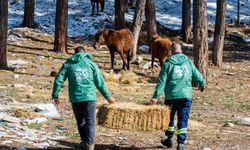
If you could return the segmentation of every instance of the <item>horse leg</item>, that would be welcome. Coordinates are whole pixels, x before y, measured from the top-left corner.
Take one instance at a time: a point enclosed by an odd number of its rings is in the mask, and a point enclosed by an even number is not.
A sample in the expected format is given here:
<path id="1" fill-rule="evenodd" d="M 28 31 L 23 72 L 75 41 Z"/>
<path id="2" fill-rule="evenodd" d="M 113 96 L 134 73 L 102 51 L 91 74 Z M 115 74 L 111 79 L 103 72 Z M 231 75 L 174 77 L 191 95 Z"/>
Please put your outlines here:
<path id="1" fill-rule="evenodd" d="M 95 1 L 93 1 L 95 0 L 91 1 L 92 8 L 92 12 L 91 16 L 94 16 L 95 5 Z"/>
<path id="2" fill-rule="evenodd" d="M 103 13 L 105 6 L 105 0 L 102 0 L 101 3 L 101 10 Z"/>
<path id="3" fill-rule="evenodd" d="M 127 70 L 130 70 L 130 53 L 131 49 L 129 49 L 127 53 Z"/>
<path id="4" fill-rule="evenodd" d="M 159 61 L 160 63 L 161 68 L 163 65 L 163 60 L 161 58 Z"/>
<path id="5" fill-rule="evenodd" d="M 114 51 L 112 50 L 110 50 L 111 60 L 111 69 L 113 72 L 114 64 Z"/>
<path id="6" fill-rule="evenodd" d="M 155 58 L 153 54 L 152 55 L 151 66 L 152 70 L 154 66 L 154 60 Z"/>
<path id="7" fill-rule="evenodd" d="M 127 66 L 125 57 L 123 53 L 124 52 L 119 52 L 120 55 L 123 61 L 123 65 L 122 69 L 125 70 L 125 66 Z"/>
<path id="8" fill-rule="evenodd" d="M 99 0 L 97 0 L 96 4 L 97 6 L 97 15 L 99 15 Z"/>

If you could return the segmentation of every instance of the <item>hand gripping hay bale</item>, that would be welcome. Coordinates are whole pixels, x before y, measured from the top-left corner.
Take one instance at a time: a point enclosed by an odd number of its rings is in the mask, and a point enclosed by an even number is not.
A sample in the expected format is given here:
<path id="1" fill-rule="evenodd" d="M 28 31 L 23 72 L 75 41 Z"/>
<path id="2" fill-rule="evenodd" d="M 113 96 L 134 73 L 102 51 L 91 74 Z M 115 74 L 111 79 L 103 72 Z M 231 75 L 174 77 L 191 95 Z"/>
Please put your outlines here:
<path id="1" fill-rule="evenodd" d="M 164 129 L 167 129 L 169 122 L 170 111 L 168 107 L 164 106 L 149 106 L 139 105 L 132 103 L 115 103 L 117 104 L 107 105 L 103 105 L 99 107 L 99 110 L 97 116 L 98 120 L 98 124 L 109 128 L 118 129 L 133 130 L 148 131 Z"/>

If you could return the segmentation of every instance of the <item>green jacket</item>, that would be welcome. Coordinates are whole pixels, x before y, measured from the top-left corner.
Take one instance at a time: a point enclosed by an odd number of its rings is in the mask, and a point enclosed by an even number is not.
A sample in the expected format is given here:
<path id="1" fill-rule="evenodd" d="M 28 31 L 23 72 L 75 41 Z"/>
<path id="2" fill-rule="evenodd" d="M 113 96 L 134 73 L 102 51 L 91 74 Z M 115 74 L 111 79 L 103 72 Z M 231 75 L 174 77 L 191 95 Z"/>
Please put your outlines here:
<path id="1" fill-rule="evenodd" d="M 202 75 L 197 69 L 193 63 L 188 59 L 188 57 L 183 54 L 179 53 L 173 55 L 166 60 L 163 65 L 157 81 L 157 85 L 154 93 L 153 98 L 159 98 L 164 89 L 165 91 L 165 98 L 166 100 L 170 100 L 184 98 L 192 98 L 192 80 L 193 80 L 201 86 L 205 87 L 206 85 L 205 81 Z"/>
<path id="2" fill-rule="evenodd" d="M 111 95 L 108 90 L 105 84 L 104 80 L 100 71 L 97 66 L 92 60 L 92 56 L 86 53 L 78 53 L 76 54 L 75 54 L 66 61 L 63 65 L 58 73 L 55 78 L 53 90 L 52 94 L 52 98 L 58 98 L 58 94 L 60 91 L 63 83 L 68 77 L 68 82 L 69 98 L 71 103 L 86 101 L 95 101 L 96 99 L 96 94 L 95 85 L 97 88 L 106 99 L 108 99 Z"/>

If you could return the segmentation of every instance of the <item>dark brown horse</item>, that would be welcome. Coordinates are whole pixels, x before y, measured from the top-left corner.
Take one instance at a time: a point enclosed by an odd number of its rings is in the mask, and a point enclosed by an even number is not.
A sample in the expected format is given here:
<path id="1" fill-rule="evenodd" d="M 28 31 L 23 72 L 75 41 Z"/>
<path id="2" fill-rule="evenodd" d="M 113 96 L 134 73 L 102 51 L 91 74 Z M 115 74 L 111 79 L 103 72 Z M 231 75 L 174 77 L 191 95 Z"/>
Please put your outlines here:
<path id="1" fill-rule="evenodd" d="M 171 51 L 170 49 L 173 43 L 172 42 L 169 38 L 163 38 L 158 35 L 154 35 L 152 38 L 152 61 L 151 66 L 153 69 L 154 63 L 154 59 L 157 58 L 159 59 L 160 65 L 162 68 L 163 63 L 168 56 L 170 55 L 170 51 Z"/>
<path id="2" fill-rule="evenodd" d="M 125 69 L 125 65 L 129 71 L 130 67 L 129 68 L 130 59 L 130 54 L 132 47 L 132 43 L 133 35 L 130 30 L 126 29 L 117 30 L 109 29 L 103 29 L 105 30 L 98 31 L 95 36 L 95 41 L 96 39 L 94 46 L 95 49 L 100 47 L 101 45 L 106 44 L 109 49 L 111 57 L 111 68 L 113 71 L 114 61 L 115 52 L 119 53 L 123 61 L 123 69 Z M 126 61 L 125 52 L 127 55 L 127 59 Z"/>
<path id="3" fill-rule="evenodd" d="M 99 14 L 99 3 L 101 6 L 101 11 L 103 12 L 104 11 L 105 1 L 106 0 L 91 0 L 92 10 L 92 17 L 94 15 L 95 7 L 96 4 L 97 14 L 98 16 Z"/>

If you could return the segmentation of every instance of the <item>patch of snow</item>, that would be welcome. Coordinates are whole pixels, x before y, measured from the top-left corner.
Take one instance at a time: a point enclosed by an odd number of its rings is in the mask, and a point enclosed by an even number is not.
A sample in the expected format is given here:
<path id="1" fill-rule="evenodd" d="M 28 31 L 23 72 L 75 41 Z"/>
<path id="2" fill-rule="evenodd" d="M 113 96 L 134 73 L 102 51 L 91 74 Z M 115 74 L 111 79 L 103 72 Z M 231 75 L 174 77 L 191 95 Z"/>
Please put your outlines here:
<path id="1" fill-rule="evenodd" d="M 38 143 L 33 145 L 37 147 L 37 148 L 46 149 L 50 146 L 50 144 L 46 142 L 42 143 Z"/>
<path id="2" fill-rule="evenodd" d="M 9 66 L 14 67 L 24 65 L 29 63 L 27 61 L 23 61 L 23 60 L 18 59 L 16 60 L 9 60 L 8 63 Z"/>
<path id="3" fill-rule="evenodd" d="M 114 20 L 115 16 L 114 11 L 114 0 L 106 0 L 105 4 L 105 8 L 104 12 L 100 12 L 101 16 L 91 16 L 91 5 L 89 0 L 84 1 L 82 0 L 69 0 L 68 17 L 68 36 L 71 37 L 86 36 L 95 34 L 100 27 L 114 27 Z M 172 1 L 166 0 L 155 0 L 156 18 L 157 22 L 163 26 L 173 29 L 180 29 L 182 21 L 182 0 L 176 0 Z M 35 11 L 35 21 L 40 24 L 39 29 L 44 32 L 54 34 L 54 24 L 56 8 L 56 2 L 52 0 L 36 0 Z M 9 5 L 9 19 L 8 24 L 9 28 L 17 27 L 21 25 L 23 17 L 24 0 L 19 0 L 13 3 L 13 1 L 9 1 L 9 4 L 14 3 L 11 5 Z M 246 24 L 250 24 L 250 0 L 241 0 L 240 18 L 242 23 Z M 234 21 L 237 17 L 237 0 L 227 0 L 227 16 L 226 21 L 229 23 L 234 23 Z M 214 24 L 216 15 L 216 0 L 208 0 L 207 4 L 208 12 L 208 20 L 209 24 Z M 126 20 L 132 22 L 133 19 L 134 9 L 129 9 L 125 16 Z M 191 5 L 191 11 L 192 9 L 192 3 Z"/>
<path id="4" fill-rule="evenodd" d="M 39 118 L 29 119 L 24 120 L 24 122 L 28 124 L 28 125 L 33 124 L 37 124 L 42 123 L 47 121 L 49 119 L 42 117 Z"/>
<path id="5" fill-rule="evenodd" d="M 23 35 L 22 35 L 18 33 L 14 33 L 10 30 L 8 30 L 8 41 L 10 42 L 14 42 L 22 40 L 24 40 L 24 39 Z"/>
<path id="6" fill-rule="evenodd" d="M 33 138 L 33 139 L 37 138 L 37 134 L 33 131 L 36 131 L 32 129 L 26 129 L 28 130 L 24 130 L 26 131 L 24 132 L 26 136 L 26 137 Z"/>
<path id="7" fill-rule="evenodd" d="M 212 2 L 208 2 L 207 5 L 208 8 L 211 9 L 216 9 L 216 3 Z"/>
<path id="8" fill-rule="evenodd" d="M 182 50 L 187 51 L 192 51 L 194 46 L 193 44 L 189 44 L 182 42 L 181 44 Z"/>
<path id="9" fill-rule="evenodd" d="M 4 117 L 6 114 L 7 113 L 1 112 L 0 113 L 0 121 L 2 121 Z M 0 104 L 0 106 L 1 106 L 1 105 Z"/>
<path id="10" fill-rule="evenodd" d="M 148 53 L 149 51 L 149 46 L 147 45 L 141 45 L 139 48 L 139 52 Z"/>
<path id="11" fill-rule="evenodd" d="M 26 148 L 22 147 L 18 148 L 14 149 L 16 150 L 28 150 Z"/>
<path id="12" fill-rule="evenodd" d="M 40 59 L 44 59 L 46 57 L 42 55 L 37 55 L 36 58 Z"/>
<path id="13" fill-rule="evenodd" d="M 248 45 L 250 45 L 250 37 L 243 37 L 243 41 Z"/>
<path id="14" fill-rule="evenodd" d="M 12 87 L 17 88 L 27 88 L 28 86 L 24 84 L 23 84 L 16 83 L 12 85 Z"/>
<path id="15" fill-rule="evenodd" d="M 151 66 L 152 62 L 148 62 L 144 64 L 142 68 L 144 69 L 148 69 L 152 67 Z M 159 69 L 160 67 L 160 65 L 158 63 L 154 62 L 154 66 L 158 67 Z"/>
<path id="16" fill-rule="evenodd" d="M 240 118 L 240 121 L 239 119 L 240 124 L 245 125 L 246 125 L 250 126 L 250 117 L 246 118 Z"/>
<path id="17" fill-rule="evenodd" d="M 22 120 L 16 117 L 15 117 L 8 115 L 4 115 L 2 119 L 4 121 L 12 123 L 20 124 L 22 121 Z"/>
<path id="18" fill-rule="evenodd" d="M 45 116 L 49 118 L 56 118 L 60 117 L 60 115 L 57 110 L 55 106 L 52 104 L 34 104 L 35 110 L 36 111 L 41 113 Z"/>
<path id="19" fill-rule="evenodd" d="M 10 140 L 6 140 L 2 142 L 3 145 L 10 144 L 12 144 L 14 142 Z"/>
<path id="20" fill-rule="evenodd" d="M 207 147 L 205 147 L 201 150 L 211 150 L 211 148 Z"/>

